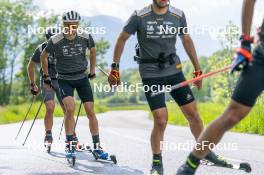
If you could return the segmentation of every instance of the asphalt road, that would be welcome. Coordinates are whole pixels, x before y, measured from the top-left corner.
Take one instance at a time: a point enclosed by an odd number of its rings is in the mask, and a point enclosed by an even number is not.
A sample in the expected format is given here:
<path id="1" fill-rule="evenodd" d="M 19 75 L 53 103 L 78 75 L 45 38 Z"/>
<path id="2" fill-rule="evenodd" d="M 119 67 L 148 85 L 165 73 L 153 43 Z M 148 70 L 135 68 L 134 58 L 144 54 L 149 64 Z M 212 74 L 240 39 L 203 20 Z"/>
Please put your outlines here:
<path id="1" fill-rule="evenodd" d="M 98 162 L 93 159 L 92 155 L 87 152 L 83 152 L 77 153 L 77 162 L 74 168 L 69 165 L 64 157 L 64 137 L 58 141 L 59 130 L 63 118 L 55 119 L 53 132 L 54 138 L 54 142 L 51 154 L 47 154 L 43 146 L 43 137 L 44 133 L 43 120 L 38 120 L 35 125 L 29 138 L 27 143 L 23 148 L 22 143 L 30 126 L 31 122 L 26 122 L 18 140 L 13 140 L 16 134 L 20 124 L 0 125 L 0 174 L 9 175 L 49 175 L 53 174 L 58 175 L 62 174 L 73 175 L 77 174 L 106 175 L 141 175 L 149 173 L 151 158 L 151 154 L 149 140 L 152 123 L 148 118 L 148 113 L 141 111 L 121 111 L 117 112 L 109 112 L 98 115 L 100 125 L 101 139 L 103 146 L 107 151 L 116 155 L 118 160 L 118 165 L 106 162 Z M 264 175 L 264 137 L 253 135 L 231 133 L 227 133 L 221 143 L 223 149 L 216 151 L 233 161 L 239 161 L 251 163 L 253 170 L 251 174 L 256 175 Z M 165 145 L 165 149 L 163 153 L 165 170 L 165 175 L 171 175 L 175 174 L 176 170 L 184 161 L 189 152 L 188 148 L 193 141 L 193 138 L 188 128 L 172 126 L 167 127 L 165 140 L 168 144 Z M 215 167 L 201 166 L 198 171 L 197 175 L 239 175 L 248 174 L 241 171 Z M 81 117 L 77 127 L 77 134 L 81 143 L 91 143 L 91 138 L 88 127 L 88 121 L 86 117 Z"/>

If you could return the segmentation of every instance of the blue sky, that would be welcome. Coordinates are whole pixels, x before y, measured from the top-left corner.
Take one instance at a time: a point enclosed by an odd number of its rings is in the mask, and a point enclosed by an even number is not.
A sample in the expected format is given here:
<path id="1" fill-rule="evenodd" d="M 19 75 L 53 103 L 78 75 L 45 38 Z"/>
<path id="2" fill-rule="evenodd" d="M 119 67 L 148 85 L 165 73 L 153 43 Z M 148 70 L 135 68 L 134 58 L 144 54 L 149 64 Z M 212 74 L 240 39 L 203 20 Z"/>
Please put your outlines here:
<path id="1" fill-rule="evenodd" d="M 189 24 L 196 25 L 206 25 L 218 27 L 219 26 L 225 26 L 228 22 L 230 20 L 234 21 L 237 25 L 240 25 L 240 14 L 241 10 L 242 0 L 178 0 L 171 0 L 172 5 L 185 11 L 187 18 Z M 77 10 L 83 15 L 88 16 L 103 15 L 107 15 L 114 16 L 120 18 L 125 21 L 132 13 L 135 9 L 139 9 L 147 5 L 153 1 L 151 0 L 35 0 L 35 3 L 39 5 L 44 9 L 48 10 L 52 10 L 56 13 L 60 14 L 64 11 L 71 10 L 69 9 Z M 260 25 L 264 16 L 264 2 L 259 0 L 256 5 L 256 8 L 254 20 L 254 25 L 256 26 Z"/>

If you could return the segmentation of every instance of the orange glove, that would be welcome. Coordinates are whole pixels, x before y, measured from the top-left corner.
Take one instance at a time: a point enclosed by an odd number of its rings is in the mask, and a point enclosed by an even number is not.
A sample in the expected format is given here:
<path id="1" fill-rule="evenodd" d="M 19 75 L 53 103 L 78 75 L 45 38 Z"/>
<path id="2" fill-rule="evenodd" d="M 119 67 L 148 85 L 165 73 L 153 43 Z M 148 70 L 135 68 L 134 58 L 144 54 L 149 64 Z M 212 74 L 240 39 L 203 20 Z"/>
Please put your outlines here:
<path id="1" fill-rule="evenodd" d="M 202 80 L 198 80 L 200 81 L 197 81 L 193 83 L 195 87 L 196 86 L 198 89 L 199 91 L 202 87 Z M 200 76 L 204 73 L 200 70 L 198 71 L 193 72 L 194 78 L 195 78 Z"/>
<path id="2" fill-rule="evenodd" d="M 108 77 L 108 81 L 110 85 L 111 86 L 118 85 L 116 86 L 120 85 L 120 75 L 119 68 L 119 64 L 114 63 L 110 66 L 112 67 L 110 73 Z"/>

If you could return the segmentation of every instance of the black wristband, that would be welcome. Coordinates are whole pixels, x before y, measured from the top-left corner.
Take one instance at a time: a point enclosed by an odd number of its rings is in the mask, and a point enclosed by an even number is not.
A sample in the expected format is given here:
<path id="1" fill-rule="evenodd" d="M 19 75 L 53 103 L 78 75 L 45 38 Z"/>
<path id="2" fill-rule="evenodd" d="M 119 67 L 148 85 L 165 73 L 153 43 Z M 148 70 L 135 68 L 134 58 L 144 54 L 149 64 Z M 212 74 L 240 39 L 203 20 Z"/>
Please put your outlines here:
<path id="1" fill-rule="evenodd" d="M 42 78 L 47 79 L 45 78 L 49 78 L 49 75 L 43 74 Z"/>
<path id="2" fill-rule="evenodd" d="M 112 63 L 111 66 L 112 69 L 116 69 L 119 70 L 119 64 L 117 63 Z"/>

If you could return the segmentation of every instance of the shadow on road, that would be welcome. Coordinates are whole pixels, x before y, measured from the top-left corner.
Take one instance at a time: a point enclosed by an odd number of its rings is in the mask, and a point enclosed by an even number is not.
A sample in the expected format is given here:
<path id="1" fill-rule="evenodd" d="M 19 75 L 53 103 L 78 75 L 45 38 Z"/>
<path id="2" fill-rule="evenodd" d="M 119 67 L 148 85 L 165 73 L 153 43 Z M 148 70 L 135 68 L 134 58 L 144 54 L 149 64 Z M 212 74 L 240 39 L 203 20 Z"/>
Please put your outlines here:
<path id="1" fill-rule="evenodd" d="M 103 161 L 96 161 L 91 154 L 87 154 L 86 152 L 78 152 L 77 157 L 77 161 L 75 167 L 72 167 L 72 169 L 77 171 L 78 172 L 82 172 L 90 174 L 94 174 L 94 175 L 98 174 L 113 175 L 144 175 L 144 172 L 140 170 L 131 168 L 127 166 L 120 166 L 116 165 L 111 162 Z M 61 158 L 65 159 L 65 154 L 57 152 L 51 152 L 50 155 L 53 156 L 57 158 Z M 54 173 L 34 173 L 34 175 L 42 175 L 57 174 L 59 175 L 64 173 L 56 173 L 52 172 Z M 78 161 L 78 160 L 87 162 L 88 163 L 78 162 Z M 92 163 L 92 164 L 96 163 L 96 166 L 89 165 Z M 66 173 L 69 174 L 76 174 L 76 172 L 74 173 Z M 66 165 L 66 160 L 65 163 Z"/>

